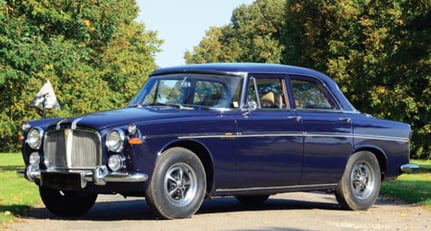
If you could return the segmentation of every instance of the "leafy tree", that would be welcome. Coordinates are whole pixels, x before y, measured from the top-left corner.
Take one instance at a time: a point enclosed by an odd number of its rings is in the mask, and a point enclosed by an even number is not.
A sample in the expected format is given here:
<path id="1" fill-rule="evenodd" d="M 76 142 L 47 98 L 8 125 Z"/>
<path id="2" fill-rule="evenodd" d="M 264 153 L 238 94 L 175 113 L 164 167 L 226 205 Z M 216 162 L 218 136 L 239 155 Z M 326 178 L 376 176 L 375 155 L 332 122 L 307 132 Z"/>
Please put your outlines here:
<path id="1" fill-rule="evenodd" d="M 337 0 L 321 0 L 311 1 L 289 0 L 284 1 L 266 0 L 258 0 L 248 6 L 244 5 L 233 11 L 231 24 L 221 27 L 212 27 L 193 52 L 186 52 L 185 56 L 188 63 L 222 62 L 264 62 L 283 63 L 310 67 L 326 73 L 337 81 L 342 90 L 359 110 L 381 117 L 406 122 L 413 126 L 412 156 L 416 158 L 430 158 L 431 154 L 431 105 L 431 2 L 427 0 L 410 1 L 406 0 L 394 1 L 385 1 L 355 0 L 351 1 Z"/>
<path id="2" fill-rule="evenodd" d="M 211 27 L 202 40 L 199 45 L 193 48 L 193 52 L 186 52 L 185 57 L 187 63 L 202 63 L 226 61 L 231 62 L 258 62 L 279 63 L 281 60 L 281 56 L 283 49 L 280 43 L 284 21 L 285 0 L 258 0 L 250 5 L 242 5 L 233 11 L 230 24 L 220 27 Z"/>
<path id="3" fill-rule="evenodd" d="M 44 1 L 32 0 L 0 0 L 0 79 L 0 135 L 1 151 L 15 151 L 18 146 L 16 138 L 20 132 L 20 125 L 25 121 L 40 118 L 40 110 L 28 106 L 30 101 L 47 80 L 51 81 L 62 109 L 61 111 L 49 111 L 47 116 L 69 116 L 101 110 L 107 110 L 123 106 L 146 80 L 146 76 L 155 68 L 154 56 L 162 42 L 154 31 L 145 31 L 144 25 L 136 22 L 138 11 L 135 0 L 108 0 L 104 1 L 92 0 L 73 1 L 69 0 Z"/>
<path id="4" fill-rule="evenodd" d="M 430 142 L 428 138 L 430 134 L 429 117 L 429 85 L 430 71 L 430 3 L 426 1 L 411 3 L 407 1 L 340 1 L 342 0 L 305 2 L 304 1 L 288 1 L 287 7 L 288 35 L 284 38 L 285 46 L 292 49 L 283 56 L 286 62 L 313 67 L 327 73 L 336 80 L 358 109 L 376 116 L 410 123 L 413 128 L 413 138 L 412 151 L 413 157 L 429 158 L 430 154 Z"/>

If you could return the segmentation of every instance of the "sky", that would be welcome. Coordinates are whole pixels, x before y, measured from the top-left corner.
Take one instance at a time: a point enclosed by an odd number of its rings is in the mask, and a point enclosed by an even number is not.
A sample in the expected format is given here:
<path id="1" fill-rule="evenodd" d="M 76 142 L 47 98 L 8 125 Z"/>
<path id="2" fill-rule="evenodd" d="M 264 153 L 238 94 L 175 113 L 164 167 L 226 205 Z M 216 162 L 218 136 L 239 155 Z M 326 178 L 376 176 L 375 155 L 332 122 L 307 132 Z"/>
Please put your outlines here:
<path id="1" fill-rule="evenodd" d="M 221 26 L 229 24 L 233 10 L 243 4 L 251 4 L 255 0 L 160 0 L 136 0 L 141 11 L 137 19 L 138 22 L 145 24 L 147 30 L 158 31 L 158 38 L 165 41 L 161 47 L 162 51 L 156 54 L 156 64 L 161 67 L 175 66 L 185 64 L 184 58 L 184 54 L 187 50 L 192 51 L 193 47 L 199 45 L 199 43 L 204 36 L 206 31 L 212 26 Z"/>

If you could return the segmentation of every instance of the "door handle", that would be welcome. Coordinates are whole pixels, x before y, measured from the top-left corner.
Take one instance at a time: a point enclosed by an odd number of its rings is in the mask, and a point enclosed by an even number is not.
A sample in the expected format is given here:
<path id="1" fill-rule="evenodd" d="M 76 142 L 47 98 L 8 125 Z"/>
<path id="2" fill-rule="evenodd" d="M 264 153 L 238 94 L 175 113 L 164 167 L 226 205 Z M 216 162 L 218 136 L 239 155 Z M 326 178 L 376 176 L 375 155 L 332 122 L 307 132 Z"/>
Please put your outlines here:
<path id="1" fill-rule="evenodd" d="M 288 116 L 288 119 L 291 120 L 296 120 L 297 122 L 301 122 L 302 121 L 302 117 L 300 116 Z"/>
<path id="2" fill-rule="evenodd" d="M 341 117 L 337 119 L 340 121 L 345 121 L 345 122 L 350 124 L 351 122 L 351 118 L 345 117 Z"/>

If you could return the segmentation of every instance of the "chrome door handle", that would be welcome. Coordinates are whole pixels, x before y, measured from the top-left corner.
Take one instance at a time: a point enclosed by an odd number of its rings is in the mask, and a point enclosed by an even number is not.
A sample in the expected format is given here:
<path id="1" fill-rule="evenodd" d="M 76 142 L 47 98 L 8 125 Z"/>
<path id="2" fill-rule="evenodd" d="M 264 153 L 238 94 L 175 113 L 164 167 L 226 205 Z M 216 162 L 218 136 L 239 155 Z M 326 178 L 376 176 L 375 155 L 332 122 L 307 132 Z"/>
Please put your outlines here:
<path id="1" fill-rule="evenodd" d="M 302 121 L 302 117 L 300 116 L 288 116 L 289 121 L 290 120 L 294 120 L 293 119 L 297 121 L 298 122 Z"/>
<path id="2" fill-rule="evenodd" d="M 345 121 L 345 122 L 350 124 L 351 122 L 351 118 L 345 117 L 341 117 L 337 119 L 340 121 Z"/>

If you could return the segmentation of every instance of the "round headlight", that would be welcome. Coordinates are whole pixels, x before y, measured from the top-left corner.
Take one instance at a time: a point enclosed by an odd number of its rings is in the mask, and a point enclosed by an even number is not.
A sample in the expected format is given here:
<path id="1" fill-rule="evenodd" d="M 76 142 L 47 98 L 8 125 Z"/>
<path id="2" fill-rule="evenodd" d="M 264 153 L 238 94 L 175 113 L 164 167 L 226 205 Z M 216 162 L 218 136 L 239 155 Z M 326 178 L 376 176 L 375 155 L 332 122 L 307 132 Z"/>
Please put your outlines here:
<path id="1" fill-rule="evenodd" d="M 120 152 L 122 151 L 125 138 L 125 135 L 123 131 L 119 129 L 114 129 L 109 132 L 106 138 L 106 145 L 109 150 L 113 152 Z"/>
<path id="2" fill-rule="evenodd" d="M 114 172 L 119 170 L 123 167 L 124 159 L 121 155 L 116 154 L 111 156 L 110 156 L 108 160 L 108 167 Z"/>
<path id="3" fill-rule="evenodd" d="M 37 128 L 31 128 L 28 133 L 27 136 L 27 141 L 26 141 L 31 148 L 34 149 L 39 149 L 42 142 L 43 131 L 41 128 L 35 127 Z"/>

